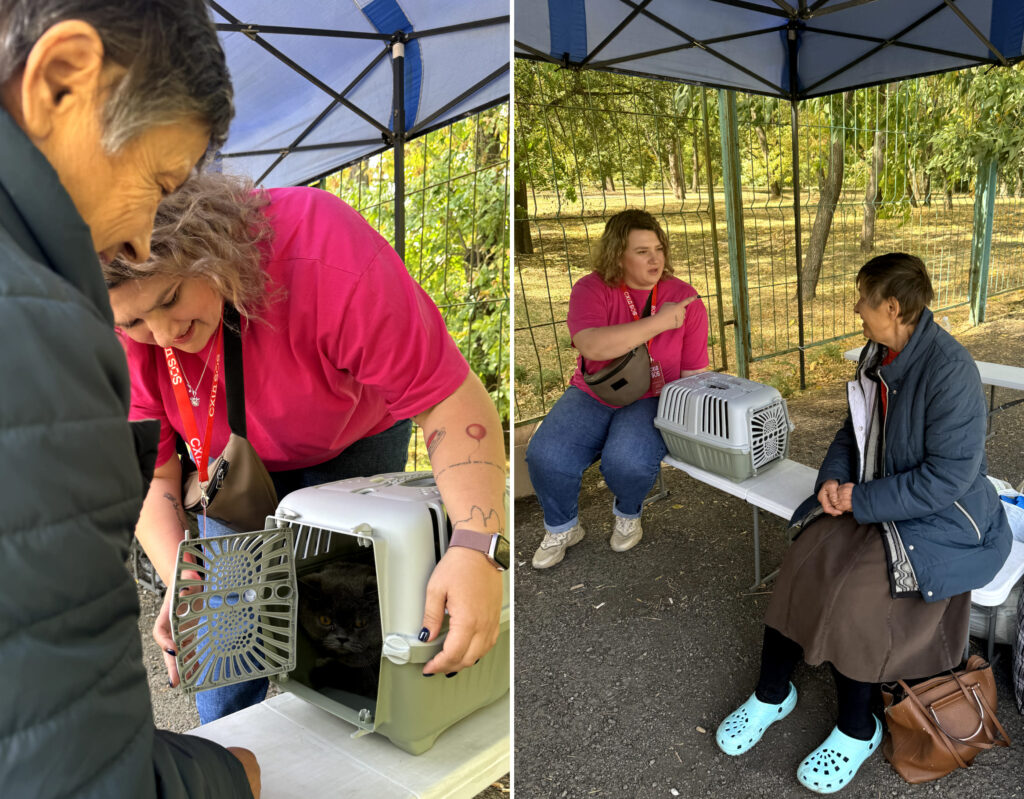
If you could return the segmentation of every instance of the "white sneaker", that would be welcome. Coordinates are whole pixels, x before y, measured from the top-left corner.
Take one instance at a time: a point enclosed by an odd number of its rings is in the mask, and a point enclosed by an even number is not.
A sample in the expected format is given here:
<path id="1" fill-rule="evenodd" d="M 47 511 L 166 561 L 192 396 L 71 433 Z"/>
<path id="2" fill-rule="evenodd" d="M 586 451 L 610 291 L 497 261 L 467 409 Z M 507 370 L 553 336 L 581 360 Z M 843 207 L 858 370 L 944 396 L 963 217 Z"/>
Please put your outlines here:
<path id="1" fill-rule="evenodd" d="M 547 531 L 533 558 L 532 564 L 534 568 L 539 569 L 549 568 L 561 562 L 565 555 L 566 549 L 582 540 L 585 534 L 582 524 L 578 523 L 573 527 L 562 533 L 554 534 Z"/>
<path id="2" fill-rule="evenodd" d="M 640 542 L 643 532 L 640 518 L 626 518 L 615 516 L 614 527 L 609 543 L 612 549 L 617 552 L 623 552 L 630 549 Z"/>

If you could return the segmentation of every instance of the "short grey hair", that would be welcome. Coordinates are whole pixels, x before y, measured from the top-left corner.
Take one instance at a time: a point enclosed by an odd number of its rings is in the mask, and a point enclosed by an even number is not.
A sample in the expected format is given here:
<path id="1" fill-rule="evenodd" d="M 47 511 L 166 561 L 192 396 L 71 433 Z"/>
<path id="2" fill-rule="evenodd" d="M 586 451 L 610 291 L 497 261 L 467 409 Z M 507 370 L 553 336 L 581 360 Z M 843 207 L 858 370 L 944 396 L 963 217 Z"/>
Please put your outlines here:
<path id="1" fill-rule="evenodd" d="M 233 93 L 226 61 L 204 0 L 0 0 L 0 84 L 6 83 L 24 67 L 31 49 L 47 29 L 64 20 L 82 20 L 96 29 L 103 43 L 105 60 L 122 66 L 128 71 L 113 88 L 102 114 L 103 146 L 112 153 L 149 128 L 195 118 L 209 126 L 212 150 L 224 144 L 233 114 Z"/>

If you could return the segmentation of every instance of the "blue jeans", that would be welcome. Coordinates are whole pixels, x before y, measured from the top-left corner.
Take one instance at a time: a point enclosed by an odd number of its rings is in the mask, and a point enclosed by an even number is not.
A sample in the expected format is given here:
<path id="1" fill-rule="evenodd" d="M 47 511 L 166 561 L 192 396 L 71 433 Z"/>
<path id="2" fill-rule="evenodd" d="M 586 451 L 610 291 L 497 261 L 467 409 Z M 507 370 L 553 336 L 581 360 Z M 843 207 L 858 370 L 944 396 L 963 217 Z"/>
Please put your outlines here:
<path id="1" fill-rule="evenodd" d="M 531 480 L 543 510 L 545 529 L 551 533 L 563 533 L 578 524 L 578 499 L 584 471 L 600 458 L 602 473 L 615 498 L 613 509 L 614 515 L 626 518 L 639 518 L 643 501 L 656 481 L 662 459 L 667 451 L 661 436 L 653 423 L 659 402 L 658 398 L 644 398 L 622 408 L 609 408 L 571 385 L 550 411 L 532 438 L 527 450 L 526 459 Z"/>
<path id="2" fill-rule="evenodd" d="M 324 463 L 304 469 L 272 473 L 271 477 L 279 498 L 283 499 L 288 493 L 303 488 L 342 479 L 405 471 L 412 428 L 412 420 L 402 420 L 387 430 L 355 442 L 336 457 Z M 205 724 L 263 701 L 268 690 L 268 680 L 264 677 L 196 693 L 196 704 L 201 723 Z M 204 529 L 203 520 L 199 517 L 200 535 L 204 537 L 232 534 L 233 530 L 212 519 L 208 519 Z"/>

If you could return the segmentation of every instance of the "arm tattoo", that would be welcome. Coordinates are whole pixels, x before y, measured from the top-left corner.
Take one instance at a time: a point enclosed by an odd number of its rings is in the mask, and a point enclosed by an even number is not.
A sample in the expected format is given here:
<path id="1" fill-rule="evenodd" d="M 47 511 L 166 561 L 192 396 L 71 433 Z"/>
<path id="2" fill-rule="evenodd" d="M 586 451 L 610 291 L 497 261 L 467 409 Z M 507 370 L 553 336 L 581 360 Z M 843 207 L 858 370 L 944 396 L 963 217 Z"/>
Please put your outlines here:
<path id="1" fill-rule="evenodd" d="M 450 464 L 439 472 L 434 473 L 435 481 L 443 475 L 456 468 L 468 466 L 489 466 L 497 469 L 505 475 L 505 468 L 504 464 L 500 464 L 489 461 L 467 459 L 467 460 Z"/>
<path id="2" fill-rule="evenodd" d="M 446 434 L 446 429 L 442 427 L 432 432 L 427 438 L 426 443 L 429 458 L 433 458 L 434 453 L 438 446 L 444 438 Z"/>
<path id="3" fill-rule="evenodd" d="M 165 493 L 163 497 L 170 502 L 175 511 L 180 524 L 181 524 L 183 529 L 187 531 L 189 528 L 189 524 L 188 519 L 181 505 L 173 495 L 169 493 Z"/>
<path id="4" fill-rule="evenodd" d="M 480 532 L 492 532 L 504 533 L 505 529 L 504 521 L 500 514 L 493 508 L 486 512 L 478 506 L 474 505 L 468 518 L 458 520 L 454 522 L 454 528 L 465 525 L 471 529 Z"/>

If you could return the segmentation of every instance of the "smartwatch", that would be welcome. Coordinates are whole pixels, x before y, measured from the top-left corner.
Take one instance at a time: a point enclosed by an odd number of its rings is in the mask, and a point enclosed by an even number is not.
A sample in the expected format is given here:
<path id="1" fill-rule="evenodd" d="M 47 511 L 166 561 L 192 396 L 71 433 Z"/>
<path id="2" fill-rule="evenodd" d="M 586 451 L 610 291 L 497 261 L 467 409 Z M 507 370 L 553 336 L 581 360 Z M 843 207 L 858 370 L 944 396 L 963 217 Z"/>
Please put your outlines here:
<path id="1" fill-rule="evenodd" d="M 508 570 L 510 560 L 510 549 L 508 540 L 499 533 L 492 534 L 466 530 L 457 528 L 452 532 L 449 542 L 449 547 L 463 547 L 478 551 L 484 554 L 494 567 L 500 571 Z"/>

